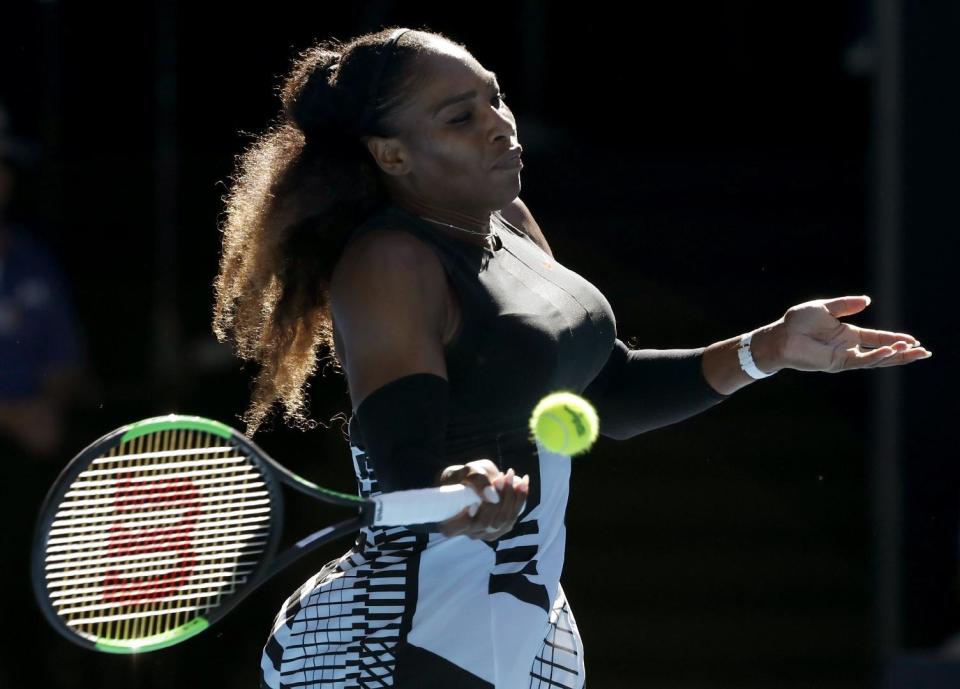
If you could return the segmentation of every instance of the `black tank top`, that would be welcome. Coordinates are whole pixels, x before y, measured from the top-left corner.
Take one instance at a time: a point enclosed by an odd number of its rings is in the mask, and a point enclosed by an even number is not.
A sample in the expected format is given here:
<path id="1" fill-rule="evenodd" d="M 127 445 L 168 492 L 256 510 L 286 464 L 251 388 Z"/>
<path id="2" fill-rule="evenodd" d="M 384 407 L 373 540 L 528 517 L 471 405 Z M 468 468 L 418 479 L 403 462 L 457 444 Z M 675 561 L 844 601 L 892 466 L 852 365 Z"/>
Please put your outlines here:
<path id="1" fill-rule="evenodd" d="M 615 344 L 616 322 L 610 303 L 593 284 L 548 256 L 525 232 L 506 221 L 498 211 L 492 214 L 492 225 L 503 246 L 496 250 L 481 245 L 415 215 L 390 202 L 355 229 L 350 239 L 377 227 L 409 231 L 435 249 L 460 304 L 461 322 L 458 332 L 445 349 L 450 396 L 446 454 L 453 464 L 474 459 L 485 449 L 497 453 L 495 446 L 511 433 L 523 443 L 530 413 L 542 396 L 561 389 L 581 393 L 604 366 Z M 361 443 L 355 413 L 349 421 L 351 444 Z"/>

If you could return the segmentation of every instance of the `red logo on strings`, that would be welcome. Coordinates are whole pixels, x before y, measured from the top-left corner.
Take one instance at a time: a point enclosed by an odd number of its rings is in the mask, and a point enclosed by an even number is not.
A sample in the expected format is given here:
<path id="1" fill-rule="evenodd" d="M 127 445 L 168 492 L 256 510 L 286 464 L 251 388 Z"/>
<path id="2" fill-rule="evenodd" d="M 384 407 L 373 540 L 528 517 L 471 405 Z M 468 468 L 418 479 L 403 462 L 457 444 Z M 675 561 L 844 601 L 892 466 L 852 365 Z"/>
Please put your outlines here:
<path id="1" fill-rule="evenodd" d="M 197 562 L 192 547 L 190 534 L 200 513 L 200 498 L 195 486 L 186 478 L 136 483 L 128 480 L 117 483 L 114 499 L 115 514 L 122 519 L 125 514 L 137 512 L 155 513 L 158 518 L 175 507 L 184 509 L 180 520 L 170 525 L 157 528 L 127 528 L 118 524 L 113 525 L 108 536 L 107 556 L 124 558 L 139 555 L 153 555 L 162 559 L 176 558 L 173 566 L 163 564 L 164 571 L 129 577 L 130 570 L 111 569 L 106 572 L 103 584 L 103 598 L 105 602 L 133 605 L 142 604 L 177 593 L 189 578 Z M 158 569 L 149 556 L 132 562 L 142 561 L 144 569 Z"/>

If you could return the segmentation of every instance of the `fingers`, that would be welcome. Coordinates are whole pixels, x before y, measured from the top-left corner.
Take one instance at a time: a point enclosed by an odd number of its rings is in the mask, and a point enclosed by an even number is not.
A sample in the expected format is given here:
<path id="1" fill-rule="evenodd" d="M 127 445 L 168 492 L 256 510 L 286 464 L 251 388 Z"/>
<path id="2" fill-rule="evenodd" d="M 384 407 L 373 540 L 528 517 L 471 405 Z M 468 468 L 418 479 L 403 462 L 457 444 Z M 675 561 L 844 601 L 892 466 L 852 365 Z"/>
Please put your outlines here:
<path id="1" fill-rule="evenodd" d="M 470 473 L 480 473 L 486 476 L 491 483 L 501 473 L 496 464 L 489 459 L 481 459 L 468 462 L 466 466 L 470 469 Z"/>
<path id="2" fill-rule="evenodd" d="M 484 502 L 499 503 L 499 495 L 493 486 L 493 482 L 485 472 L 487 468 L 484 463 L 494 466 L 490 460 L 479 460 L 463 465 L 453 465 L 448 467 L 441 473 L 440 485 L 462 483 L 472 488 Z M 469 533 L 473 528 L 473 519 L 479 510 L 480 505 L 474 504 L 463 509 L 456 515 L 440 524 L 440 532 L 449 537 Z"/>
<path id="3" fill-rule="evenodd" d="M 507 473 L 498 478 L 501 501 L 497 506 L 490 506 L 489 518 L 480 519 L 480 513 L 475 521 L 477 528 L 483 530 L 479 537 L 487 541 L 496 540 L 510 531 L 524 508 L 529 488 L 529 475 L 523 478 L 517 477 L 511 467 Z"/>
<path id="4" fill-rule="evenodd" d="M 440 485 L 446 485 L 460 483 L 468 483 L 482 499 L 492 502 L 498 502 L 497 492 L 493 489 L 493 481 L 500 472 L 490 460 L 483 459 L 470 462 L 464 465 L 452 465 L 443 470 L 439 481 Z"/>
<path id="5" fill-rule="evenodd" d="M 466 483 L 473 488 L 484 502 L 496 504 L 500 502 L 500 497 L 496 488 L 496 476 L 490 477 L 484 473 L 471 473 L 462 479 L 462 482 Z"/>
<path id="6" fill-rule="evenodd" d="M 894 346 L 886 345 L 877 347 L 872 349 L 868 348 L 857 347 L 852 350 L 852 358 L 857 368 L 872 367 L 878 366 L 887 358 L 897 354 L 903 348 L 902 345 Z"/>
<path id="7" fill-rule="evenodd" d="M 830 299 L 818 300 L 828 311 L 833 317 L 841 317 L 854 314 L 863 310 L 872 301 L 869 297 L 865 295 L 859 296 L 847 296 Z"/>
<path id="8" fill-rule="evenodd" d="M 856 368 L 879 367 L 885 367 L 904 364 L 932 356 L 932 352 L 918 346 L 912 346 L 908 341 L 898 340 L 891 344 L 880 346 L 874 349 L 860 349 L 866 353 L 861 353 L 855 350 L 852 357 Z"/>
<path id="9" fill-rule="evenodd" d="M 469 485 L 480 494 L 484 502 L 464 509 L 457 515 L 441 524 L 440 531 L 447 536 L 464 535 L 486 541 L 496 540 L 510 531 L 525 508 L 529 487 L 529 476 L 519 478 L 511 467 L 506 473 L 500 473 L 489 483 L 485 475 L 474 473 L 464 478 L 463 483 Z"/>
<path id="10" fill-rule="evenodd" d="M 474 520 L 474 524 L 477 530 L 484 534 L 491 534 L 503 527 L 504 515 L 509 513 L 513 506 L 515 498 L 513 487 L 513 471 L 511 467 L 508 472 L 497 477 L 494 483 L 499 499 L 496 505 L 484 506 L 488 509 L 479 510 Z M 483 535 L 484 540 L 490 540 L 487 536 Z"/>
<path id="11" fill-rule="evenodd" d="M 445 468 L 441 474 L 440 479 L 440 484 L 443 485 L 460 483 L 465 476 L 469 473 L 469 467 L 462 465 L 452 465 Z"/>
<path id="12" fill-rule="evenodd" d="M 921 342 L 909 334 L 858 327 L 857 332 L 860 338 L 861 345 L 872 347 L 879 347 L 893 345 L 901 340 L 909 345 L 918 346 Z"/>
<path id="13" fill-rule="evenodd" d="M 923 347 L 896 347 L 894 353 L 883 358 L 875 367 L 886 367 L 907 364 L 919 360 L 931 357 L 933 353 Z"/>

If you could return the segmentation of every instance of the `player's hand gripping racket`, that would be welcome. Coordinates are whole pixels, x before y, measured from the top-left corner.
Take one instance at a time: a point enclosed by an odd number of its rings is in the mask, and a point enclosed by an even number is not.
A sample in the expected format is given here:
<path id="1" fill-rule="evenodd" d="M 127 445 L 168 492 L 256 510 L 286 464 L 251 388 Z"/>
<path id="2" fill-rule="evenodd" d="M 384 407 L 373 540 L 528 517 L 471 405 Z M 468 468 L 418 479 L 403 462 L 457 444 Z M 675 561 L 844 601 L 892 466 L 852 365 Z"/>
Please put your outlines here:
<path id="1" fill-rule="evenodd" d="M 444 521 L 481 499 L 464 484 L 389 493 L 369 500 L 321 488 L 283 468 L 241 433 L 219 422 L 195 416 L 169 415 L 139 421 L 115 430 L 91 444 L 70 462 L 46 497 L 37 526 L 32 557 L 33 585 L 47 619 L 70 640 L 94 650 L 122 653 L 150 651 L 175 644 L 197 634 L 222 617 L 260 584 L 318 546 L 371 525 L 410 525 Z M 283 514 L 282 483 L 325 502 L 358 510 L 358 515 L 314 532 L 277 556 Z"/>

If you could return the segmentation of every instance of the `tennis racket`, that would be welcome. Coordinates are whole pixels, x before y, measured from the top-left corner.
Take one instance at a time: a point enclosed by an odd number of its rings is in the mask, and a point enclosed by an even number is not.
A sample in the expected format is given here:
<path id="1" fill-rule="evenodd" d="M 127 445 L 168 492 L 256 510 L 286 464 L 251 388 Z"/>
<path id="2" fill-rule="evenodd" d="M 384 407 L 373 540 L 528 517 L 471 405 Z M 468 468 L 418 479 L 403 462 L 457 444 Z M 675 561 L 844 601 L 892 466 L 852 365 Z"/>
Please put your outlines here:
<path id="1" fill-rule="evenodd" d="M 31 564 L 34 590 L 47 620 L 68 639 L 92 650 L 117 653 L 145 652 L 168 647 L 198 634 L 225 615 L 263 582 L 321 545 L 369 526 L 426 524 L 446 520 L 481 499 L 464 484 L 388 493 L 369 499 L 325 489 L 285 469 L 241 433 L 224 424 L 207 418 L 170 414 L 129 424 L 104 435 L 77 455 L 62 472 L 44 501 L 36 528 Z M 357 515 L 313 532 L 277 556 L 284 509 L 280 483 L 324 502 L 357 510 Z"/>

